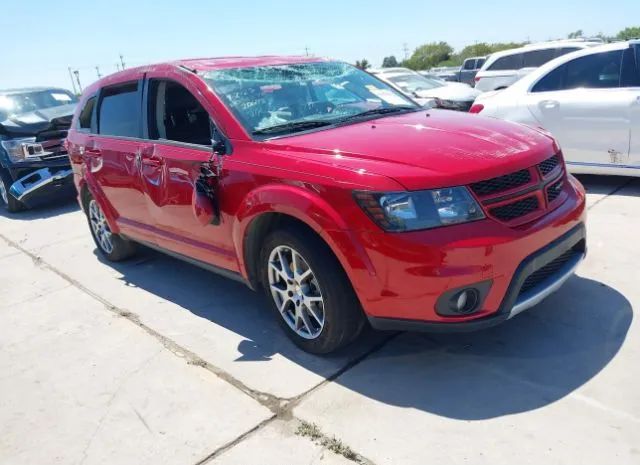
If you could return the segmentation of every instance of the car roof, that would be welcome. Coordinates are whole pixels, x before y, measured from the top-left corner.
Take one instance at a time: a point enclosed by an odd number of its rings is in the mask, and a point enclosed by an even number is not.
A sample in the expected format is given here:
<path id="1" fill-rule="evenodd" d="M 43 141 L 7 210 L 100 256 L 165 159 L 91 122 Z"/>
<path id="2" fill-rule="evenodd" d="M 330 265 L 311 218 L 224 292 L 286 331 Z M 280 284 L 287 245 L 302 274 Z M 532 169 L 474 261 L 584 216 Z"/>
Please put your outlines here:
<path id="1" fill-rule="evenodd" d="M 488 57 L 483 67 L 485 69 L 499 58 L 510 55 L 524 52 L 545 49 L 572 47 L 583 49 L 583 48 L 594 47 L 602 45 L 602 42 L 582 40 L 565 39 L 567 40 L 562 40 L 542 42 L 527 44 L 521 47 L 495 52 Z"/>
<path id="2" fill-rule="evenodd" d="M 28 93 L 32 92 L 47 91 L 51 91 L 55 90 L 69 92 L 70 94 L 70 91 L 66 89 L 58 87 L 53 87 L 35 86 L 33 87 L 16 88 L 8 89 L 0 89 L 0 95 L 8 95 Z"/>

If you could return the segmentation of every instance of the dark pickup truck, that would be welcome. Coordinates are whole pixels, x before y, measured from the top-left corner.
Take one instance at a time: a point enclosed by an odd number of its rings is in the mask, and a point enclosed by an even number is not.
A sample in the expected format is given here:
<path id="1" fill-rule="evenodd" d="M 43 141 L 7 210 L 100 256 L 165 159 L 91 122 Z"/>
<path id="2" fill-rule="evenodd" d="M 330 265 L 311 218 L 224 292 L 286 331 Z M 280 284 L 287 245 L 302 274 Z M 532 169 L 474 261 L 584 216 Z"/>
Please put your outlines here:
<path id="1" fill-rule="evenodd" d="M 0 206 L 14 212 L 69 195 L 74 192 L 73 177 L 68 156 L 64 144 L 77 101 L 77 97 L 65 89 L 51 88 L 27 88 L 0 91 Z"/>

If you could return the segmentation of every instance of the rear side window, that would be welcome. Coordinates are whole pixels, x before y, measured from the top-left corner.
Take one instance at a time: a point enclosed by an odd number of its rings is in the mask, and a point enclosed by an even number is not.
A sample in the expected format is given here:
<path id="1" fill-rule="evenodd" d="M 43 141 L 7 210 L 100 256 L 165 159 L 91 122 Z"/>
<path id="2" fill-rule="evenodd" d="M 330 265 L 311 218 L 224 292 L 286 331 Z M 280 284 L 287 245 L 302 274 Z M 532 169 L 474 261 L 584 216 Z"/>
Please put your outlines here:
<path id="1" fill-rule="evenodd" d="M 497 59 L 494 63 L 489 66 L 487 70 L 493 71 L 506 70 L 518 70 L 522 68 L 523 58 L 523 53 L 515 53 L 517 54 L 508 55 Z"/>
<path id="2" fill-rule="evenodd" d="M 543 92 L 581 88 L 616 88 L 620 86 L 623 51 L 618 50 L 609 52 L 593 54 L 571 60 L 550 72 L 533 87 L 532 92 Z"/>
<path id="3" fill-rule="evenodd" d="M 212 135 L 210 118 L 207 112 L 191 92 L 181 85 L 173 81 L 165 80 L 150 80 L 150 87 L 149 110 L 148 116 L 149 126 L 149 138 L 156 140 L 166 140 L 191 144 L 204 145 L 211 145 L 211 139 Z"/>
<path id="4" fill-rule="evenodd" d="M 535 50 L 523 53 L 523 67 L 539 67 L 546 63 L 555 57 L 555 49 L 544 49 L 540 50 Z"/>
<path id="5" fill-rule="evenodd" d="M 99 134 L 126 137 L 140 137 L 140 109 L 141 105 L 140 96 L 138 89 L 138 82 L 135 82 L 103 89 L 100 100 L 98 121 L 99 130 Z"/>
<path id="6" fill-rule="evenodd" d="M 88 99 L 85 104 L 79 116 L 78 122 L 79 128 L 85 130 L 90 131 L 92 128 L 92 124 L 94 112 L 96 97 L 94 96 Z"/>

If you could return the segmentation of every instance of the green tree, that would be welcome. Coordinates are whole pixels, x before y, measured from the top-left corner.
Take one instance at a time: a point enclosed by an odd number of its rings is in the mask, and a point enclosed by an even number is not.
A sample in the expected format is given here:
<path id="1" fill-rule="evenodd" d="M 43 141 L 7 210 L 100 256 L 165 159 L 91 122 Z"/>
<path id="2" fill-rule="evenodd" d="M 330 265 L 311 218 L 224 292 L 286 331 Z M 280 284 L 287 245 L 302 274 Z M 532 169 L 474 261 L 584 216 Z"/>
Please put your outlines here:
<path id="1" fill-rule="evenodd" d="M 635 38 L 640 38 L 640 27 L 636 26 L 637 27 L 628 27 L 618 32 L 619 33 L 615 36 L 619 40 L 627 40 Z"/>
<path id="2" fill-rule="evenodd" d="M 360 69 L 365 70 L 369 68 L 371 66 L 367 59 L 363 59 L 361 60 L 357 60 L 355 64 L 356 67 Z"/>
<path id="3" fill-rule="evenodd" d="M 570 39 L 580 38 L 583 37 L 583 30 L 581 29 L 576 30 L 576 31 L 569 33 L 567 37 Z"/>
<path id="4" fill-rule="evenodd" d="M 440 42 L 434 42 L 422 45 L 415 49 L 415 50 L 410 58 L 404 62 L 404 65 L 415 70 L 421 70 L 428 69 L 444 61 L 449 60 L 453 52 L 453 48 L 447 43 L 442 41 Z"/>
<path id="5" fill-rule="evenodd" d="M 395 56 L 391 55 L 393 56 L 384 57 L 382 64 L 382 68 L 396 67 L 398 66 L 398 62 Z"/>

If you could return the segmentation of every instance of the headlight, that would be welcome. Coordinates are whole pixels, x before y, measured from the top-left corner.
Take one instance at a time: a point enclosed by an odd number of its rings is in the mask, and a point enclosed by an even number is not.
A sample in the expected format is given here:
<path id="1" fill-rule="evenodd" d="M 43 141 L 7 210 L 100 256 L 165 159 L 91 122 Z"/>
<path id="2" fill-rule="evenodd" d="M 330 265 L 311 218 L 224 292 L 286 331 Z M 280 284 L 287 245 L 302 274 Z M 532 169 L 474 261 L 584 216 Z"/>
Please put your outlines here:
<path id="1" fill-rule="evenodd" d="M 35 136 L 30 138 L 25 138 L 6 140 L 0 141 L 1 145 L 8 154 L 10 159 L 14 162 L 20 162 L 34 160 L 40 160 L 40 157 L 46 154 L 41 144 L 36 142 Z"/>
<path id="2" fill-rule="evenodd" d="M 385 230 L 394 232 L 426 229 L 478 220 L 485 217 L 481 208 L 465 187 L 447 188 L 410 192 L 377 193 L 364 191 L 354 191 L 354 197 L 362 209 L 381 227 Z"/>

